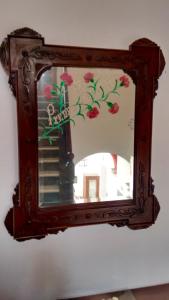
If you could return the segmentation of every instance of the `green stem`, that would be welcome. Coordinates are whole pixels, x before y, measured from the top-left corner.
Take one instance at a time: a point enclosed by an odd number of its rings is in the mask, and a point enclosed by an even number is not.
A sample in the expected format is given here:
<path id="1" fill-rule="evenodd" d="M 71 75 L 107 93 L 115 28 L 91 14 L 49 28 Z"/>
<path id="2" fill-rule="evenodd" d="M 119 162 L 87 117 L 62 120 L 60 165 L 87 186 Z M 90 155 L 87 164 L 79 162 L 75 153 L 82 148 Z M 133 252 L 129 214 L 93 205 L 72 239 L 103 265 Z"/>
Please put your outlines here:
<path id="1" fill-rule="evenodd" d="M 69 119 L 67 119 L 58 123 L 58 124 L 52 127 L 46 132 L 43 133 L 41 137 L 42 138 L 47 138 L 51 132 L 57 129 L 60 129 L 58 128 L 64 125 L 64 124 L 70 121 L 70 117 Z"/>

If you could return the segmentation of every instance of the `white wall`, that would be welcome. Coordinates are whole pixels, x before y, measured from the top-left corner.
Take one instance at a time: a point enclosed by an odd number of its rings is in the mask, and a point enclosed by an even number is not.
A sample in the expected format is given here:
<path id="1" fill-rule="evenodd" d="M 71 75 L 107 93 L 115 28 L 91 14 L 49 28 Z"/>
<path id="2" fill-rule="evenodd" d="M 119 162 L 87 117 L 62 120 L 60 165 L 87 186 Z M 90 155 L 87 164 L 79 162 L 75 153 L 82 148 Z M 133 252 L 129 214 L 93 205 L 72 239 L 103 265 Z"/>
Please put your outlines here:
<path id="1" fill-rule="evenodd" d="M 168 231 L 169 223 L 168 181 L 169 173 L 169 161 L 168 157 L 169 149 L 168 121 L 169 107 L 169 80 L 167 72 L 169 69 L 168 64 L 159 82 L 159 91 L 155 100 L 154 113 L 152 164 L 152 173 L 156 187 L 155 191 L 161 205 L 161 210 L 156 224 L 148 229 L 140 231 L 133 231 L 126 228 L 119 228 L 103 225 L 69 229 L 64 233 L 49 236 L 40 241 L 32 240 L 22 243 L 18 243 L 11 238 L 2 223 L 11 204 L 11 198 L 17 179 L 17 154 L 16 111 L 15 102 L 9 89 L 4 71 L 0 67 L 0 138 L 1 142 L 0 155 L 0 300 L 30 300 L 34 299 L 49 300 L 81 295 L 98 293 L 162 283 L 169 282 L 169 235 Z M 31 0 L 27 1 L 23 0 L 0 0 L 0 36 L 1 40 L 14 29 L 25 26 L 31 27 L 39 32 L 45 37 L 47 43 L 53 43 L 112 48 L 127 48 L 130 43 L 136 39 L 143 37 L 148 37 L 160 45 L 167 61 L 169 57 L 169 37 L 168 33 L 169 23 L 169 0 L 128 0 L 124 1 L 108 0 L 59 0 Z"/>

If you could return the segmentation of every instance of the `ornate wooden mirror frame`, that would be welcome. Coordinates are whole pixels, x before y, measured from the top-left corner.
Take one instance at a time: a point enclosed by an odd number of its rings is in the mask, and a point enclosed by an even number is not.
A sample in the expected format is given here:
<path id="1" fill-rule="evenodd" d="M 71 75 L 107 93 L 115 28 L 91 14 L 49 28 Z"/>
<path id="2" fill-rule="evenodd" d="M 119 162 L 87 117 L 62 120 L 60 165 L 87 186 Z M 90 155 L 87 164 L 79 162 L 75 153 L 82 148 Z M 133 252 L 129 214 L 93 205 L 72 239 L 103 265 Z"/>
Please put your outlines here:
<path id="1" fill-rule="evenodd" d="M 144 38 L 138 40 L 131 44 L 129 50 L 115 50 L 46 45 L 40 34 L 28 28 L 24 28 L 12 32 L 3 42 L 0 49 L 0 57 L 2 65 L 9 76 L 9 83 L 13 93 L 17 100 L 19 157 L 19 184 L 17 184 L 13 198 L 13 206 L 8 213 L 5 222 L 5 224 L 9 232 L 16 240 L 20 241 L 32 238 L 41 238 L 50 233 L 57 233 L 64 230 L 69 227 L 84 225 L 107 223 L 113 225 L 122 226 L 126 225 L 132 229 L 136 229 L 147 228 L 155 222 L 160 208 L 157 200 L 153 193 L 154 189 L 150 173 L 151 171 L 151 145 L 153 100 L 155 96 L 158 85 L 158 79 L 164 68 L 165 62 L 161 49 L 153 42 Z M 112 68 L 121 69 L 131 77 L 136 86 L 135 107 L 134 170 L 133 195 L 133 199 L 127 200 L 68 205 L 40 208 L 38 204 L 38 141 L 37 118 L 37 93 L 36 89 L 37 81 L 42 70 L 49 68 L 53 66 L 103 68 Z M 72 162 L 71 149 L 67 144 L 64 154 L 64 159 L 67 162 Z M 62 173 L 64 178 L 64 169 Z"/>

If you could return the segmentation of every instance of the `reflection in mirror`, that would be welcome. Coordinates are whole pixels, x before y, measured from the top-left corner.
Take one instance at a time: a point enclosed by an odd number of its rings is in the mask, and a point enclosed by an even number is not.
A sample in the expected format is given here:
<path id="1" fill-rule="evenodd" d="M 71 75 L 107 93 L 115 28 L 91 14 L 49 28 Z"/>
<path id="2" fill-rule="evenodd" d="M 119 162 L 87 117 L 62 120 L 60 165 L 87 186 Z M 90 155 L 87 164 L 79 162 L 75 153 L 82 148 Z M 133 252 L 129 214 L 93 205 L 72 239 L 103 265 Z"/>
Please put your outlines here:
<path id="1" fill-rule="evenodd" d="M 76 203 L 87 202 L 108 201 L 111 199 L 121 200 L 122 199 L 131 199 L 133 195 L 133 190 L 132 192 L 133 184 L 133 160 L 132 156 L 130 162 L 115 154 L 105 153 L 99 153 L 88 156 L 75 165 L 75 177 L 76 179 L 74 185 L 74 199 Z"/>
<path id="2" fill-rule="evenodd" d="M 39 79 L 37 87 L 38 99 L 38 109 L 39 175 L 39 203 L 40 207 L 45 207 L 53 205 L 62 205 L 78 203 L 133 199 L 133 178 L 134 134 L 135 94 L 135 86 L 131 78 L 120 69 L 96 68 L 52 67 L 51 69 L 44 72 Z"/>

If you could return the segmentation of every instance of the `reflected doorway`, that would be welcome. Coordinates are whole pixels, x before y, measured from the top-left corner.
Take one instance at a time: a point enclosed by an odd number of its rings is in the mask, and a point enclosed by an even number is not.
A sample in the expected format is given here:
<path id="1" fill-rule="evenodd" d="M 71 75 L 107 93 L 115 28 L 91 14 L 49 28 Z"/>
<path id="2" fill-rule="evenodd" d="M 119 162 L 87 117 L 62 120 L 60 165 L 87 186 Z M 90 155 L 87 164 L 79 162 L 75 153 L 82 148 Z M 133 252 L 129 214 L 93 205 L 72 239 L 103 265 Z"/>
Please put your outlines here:
<path id="1" fill-rule="evenodd" d="M 84 176 L 84 180 L 83 191 L 84 201 L 87 202 L 95 202 L 99 201 L 99 189 L 100 191 L 99 185 L 100 177 L 98 176 Z"/>

